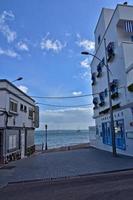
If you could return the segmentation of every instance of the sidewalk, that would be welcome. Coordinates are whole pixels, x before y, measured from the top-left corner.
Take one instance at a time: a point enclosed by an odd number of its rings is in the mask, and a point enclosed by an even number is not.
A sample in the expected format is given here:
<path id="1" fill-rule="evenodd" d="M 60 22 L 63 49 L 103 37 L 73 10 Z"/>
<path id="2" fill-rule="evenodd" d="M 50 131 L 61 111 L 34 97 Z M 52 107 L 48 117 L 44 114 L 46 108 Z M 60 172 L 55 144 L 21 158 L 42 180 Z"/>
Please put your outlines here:
<path id="1" fill-rule="evenodd" d="M 14 182 L 34 180 L 44 179 L 44 180 L 53 178 L 57 178 L 75 176 L 83 175 L 88 174 L 99 173 L 113 171 L 133 168 L 133 157 L 124 156 L 114 157 L 113 157 L 111 153 L 89 147 L 90 148 L 74 150 L 66 151 L 45 153 L 41 154 L 35 155 L 31 157 L 13 162 L 6 165 L 7 169 L 0 169 L 0 185 L 1 187 L 8 183 L 9 182 Z"/>

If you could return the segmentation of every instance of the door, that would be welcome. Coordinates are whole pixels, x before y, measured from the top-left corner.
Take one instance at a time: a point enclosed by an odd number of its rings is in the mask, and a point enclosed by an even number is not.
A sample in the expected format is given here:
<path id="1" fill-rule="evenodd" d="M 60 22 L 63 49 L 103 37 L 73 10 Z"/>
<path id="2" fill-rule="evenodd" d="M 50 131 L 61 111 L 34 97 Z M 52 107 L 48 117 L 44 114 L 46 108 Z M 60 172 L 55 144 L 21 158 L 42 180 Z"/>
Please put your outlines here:
<path id="1" fill-rule="evenodd" d="M 21 158 L 24 158 L 25 156 L 25 130 L 21 130 Z"/>
<path id="2" fill-rule="evenodd" d="M 3 133 L 4 132 L 0 131 L 0 163 L 2 163 L 3 159 Z"/>
<path id="3" fill-rule="evenodd" d="M 116 121 L 115 131 L 116 130 L 115 132 L 116 136 L 116 144 L 117 148 L 125 150 L 126 148 L 125 135 L 124 124 L 124 120 L 120 120 Z"/>

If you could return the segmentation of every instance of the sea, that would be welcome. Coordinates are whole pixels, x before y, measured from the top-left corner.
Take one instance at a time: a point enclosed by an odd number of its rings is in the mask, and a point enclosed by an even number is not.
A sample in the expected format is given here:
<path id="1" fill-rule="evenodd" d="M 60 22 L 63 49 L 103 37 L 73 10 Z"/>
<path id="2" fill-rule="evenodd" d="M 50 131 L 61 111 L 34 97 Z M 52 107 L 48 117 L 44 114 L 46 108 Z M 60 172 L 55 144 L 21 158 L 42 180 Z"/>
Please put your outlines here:
<path id="1" fill-rule="evenodd" d="M 79 144 L 89 143 L 89 130 L 48 130 L 47 133 L 47 145 L 49 149 L 61 147 L 67 146 L 71 146 Z M 46 132 L 42 130 L 40 131 L 36 131 L 35 134 L 35 145 L 37 146 L 41 146 L 43 143 L 45 146 L 46 136 Z"/>

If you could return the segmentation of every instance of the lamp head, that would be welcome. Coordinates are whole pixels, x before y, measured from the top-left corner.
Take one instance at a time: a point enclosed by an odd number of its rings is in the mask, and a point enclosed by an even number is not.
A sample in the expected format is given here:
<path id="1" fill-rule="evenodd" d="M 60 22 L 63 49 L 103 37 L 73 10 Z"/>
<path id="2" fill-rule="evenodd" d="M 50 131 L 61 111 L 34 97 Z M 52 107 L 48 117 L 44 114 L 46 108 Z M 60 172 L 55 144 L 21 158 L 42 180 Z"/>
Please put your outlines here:
<path id="1" fill-rule="evenodd" d="M 89 55 L 89 52 L 85 51 L 84 51 L 80 53 L 84 55 Z"/>
<path id="2" fill-rule="evenodd" d="M 19 81 L 23 79 L 23 78 L 24 77 L 20 77 L 16 79 Z"/>

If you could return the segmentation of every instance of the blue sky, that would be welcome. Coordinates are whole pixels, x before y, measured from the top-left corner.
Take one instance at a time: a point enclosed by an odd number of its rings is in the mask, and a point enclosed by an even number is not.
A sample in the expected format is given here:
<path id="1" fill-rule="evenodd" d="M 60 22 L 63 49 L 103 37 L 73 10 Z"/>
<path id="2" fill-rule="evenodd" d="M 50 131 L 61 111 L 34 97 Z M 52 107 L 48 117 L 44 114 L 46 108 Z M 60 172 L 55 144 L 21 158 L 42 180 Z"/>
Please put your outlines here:
<path id="1" fill-rule="evenodd" d="M 86 94 L 91 93 L 91 89 L 90 70 L 89 66 L 90 58 L 84 57 L 79 53 L 84 50 L 94 51 L 94 35 L 93 33 L 102 7 L 115 8 L 117 3 L 123 3 L 123 1 L 111 0 L 47 0 L 25 0 L 21 1 L 15 0 L 0 0 L 0 66 L 1 70 L 0 77 L 2 79 L 7 79 L 11 81 L 22 75 L 23 80 L 14 84 L 32 96 L 74 96 L 80 94 Z M 40 106 L 40 128 L 43 128 L 45 123 L 48 123 L 50 129 L 57 129 L 86 128 L 90 125 L 94 124 L 92 117 L 93 112 L 92 107 L 88 108 L 81 108 L 80 106 L 76 108 L 57 108 L 45 106 Z M 60 105 L 72 105 L 70 106 L 92 103 L 92 97 L 81 98 L 66 100 L 57 100 L 35 99 L 37 102 Z"/>

